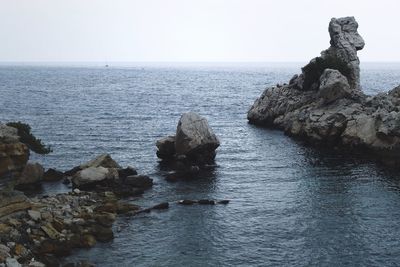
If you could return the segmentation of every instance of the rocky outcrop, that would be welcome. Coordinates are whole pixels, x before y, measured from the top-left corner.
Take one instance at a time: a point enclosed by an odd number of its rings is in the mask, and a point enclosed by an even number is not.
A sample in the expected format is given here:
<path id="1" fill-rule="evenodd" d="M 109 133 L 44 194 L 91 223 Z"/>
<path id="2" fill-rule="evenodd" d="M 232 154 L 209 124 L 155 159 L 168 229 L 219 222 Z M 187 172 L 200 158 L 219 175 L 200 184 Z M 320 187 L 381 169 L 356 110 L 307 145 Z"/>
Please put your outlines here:
<path id="1" fill-rule="evenodd" d="M 356 52 L 364 47 L 364 42 L 357 30 L 358 24 L 352 16 L 347 18 L 332 19 L 329 25 L 329 30 L 331 47 L 321 53 L 320 57 L 314 58 L 309 64 L 302 68 L 302 73 L 293 77 L 288 84 L 280 85 L 266 89 L 249 110 L 247 115 L 249 122 L 254 124 L 282 129 L 289 135 L 297 136 L 314 143 L 321 143 L 338 146 L 345 146 L 355 148 L 364 148 L 384 156 L 386 162 L 395 161 L 400 152 L 400 86 L 387 93 L 383 93 L 372 97 L 363 94 L 360 87 L 359 72 L 359 60 Z"/>
<path id="2" fill-rule="evenodd" d="M 144 190 L 150 188 L 153 184 L 153 180 L 147 176 L 143 175 L 137 175 L 137 172 L 134 168 L 130 167 L 123 168 L 107 154 L 103 154 L 88 162 L 80 165 L 64 173 L 71 181 L 74 188 L 99 192 L 110 191 L 121 197 L 134 196 L 143 194 Z"/>
<path id="3" fill-rule="evenodd" d="M 356 89 L 360 89 L 360 75 L 359 60 L 357 55 L 357 51 L 363 49 L 365 44 L 364 41 L 357 31 L 359 25 L 353 17 L 346 17 L 337 19 L 333 17 L 329 24 L 330 43 L 332 45 L 326 50 L 322 51 L 320 56 L 313 59 L 307 65 L 302 68 L 302 73 L 299 75 L 295 75 L 290 81 L 290 87 L 302 90 L 318 90 L 320 77 L 325 69 L 335 69 L 340 71 L 347 78 L 351 88 Z"/>
<path id="4" fill-rule="evenodd" d="M 19 137 L 17 133 L 17 129 L 7 126 L 3 124 L 0 124 L 0 180 L 6 178 L 11 178 L 18 177 L 21 173 L 25 166 L 29 158 L 29 150 L 27 146 L 19 141 Z"/>
<path id="5" fill-rule="evenodd" d="M 189 112 L 182 115 L 178 123 L 176 133 L 175 135 L 168 136 L 157 141 L 156 144 L 158 150 L 157 155 L 162 161 L 161 163 L 174 171 L 174 173 L 169 173 L 166 178 L 169 180 L 175 180 L 179 177 L 192 177 L 198 173 L 202 168 L 213 164 L 216 154 L 216 149 L 219 147 L 220 143 L 217 137 L 209 125 L 206 119 L 195 113 Z M 175 179 L 168 179 L 172 175 Z"/>
<path id="6" fill-rule="evenodd" d="M 59 258 L 70 254 L 72 249 L 93 247 L 98 242 L 108 242 L 114 238 L 112 226 L 118 214 L 136 215 L 140 209 L 137 205 L 122 202 L 111 192 L 98 193 L 90 192 L 74 192 L 44 197 L 37 197 L 29 199 L 21 193 L 14 192 L 7 195 L 1 195 L 0 202 L 0 265 L 11 262 L 25 264 L 31 264 L 33 258 L 37 260 L 36 264 L 44 263 L 36 266 L 59 266 Z"/>
<path id="7" fill-rule="evenodd" d="M 177 160 L 190 162 L 197 165 L 202 165 L 214 162 L 216 154 L 215 150 L 219 147 L 220 143 L 217 137 L 209 125 L 206 119 L 195 113 L 190 112 L 188 113 L 184 113 L 179 120 L 175 136 L 169 136 L 161 139 L 156 142 L 156 145 L 158 149 L 157 154 L 158 157 L 164 160 L 176 161 Z"/>

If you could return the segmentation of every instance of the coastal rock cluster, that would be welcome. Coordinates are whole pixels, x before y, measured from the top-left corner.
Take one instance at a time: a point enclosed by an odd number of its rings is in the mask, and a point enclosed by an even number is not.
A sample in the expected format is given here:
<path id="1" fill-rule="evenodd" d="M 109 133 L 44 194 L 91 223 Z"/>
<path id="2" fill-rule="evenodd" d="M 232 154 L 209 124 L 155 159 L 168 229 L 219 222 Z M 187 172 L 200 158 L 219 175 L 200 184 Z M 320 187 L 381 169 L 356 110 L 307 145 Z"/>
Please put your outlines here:
<path id="1" fill-rule="evenodd" d="M 28 198 L 21 193 L 15 191 L 8 193 L 2 193 L 0 200 L 0 244 L 0 264 L 14 259 L 16 264 L 23 263 L 27 266 L 59 266 L 59 257 L 69 255 L 74 248 L 87 248 L 92 247 L 98 242 L 107 242 L 113 239 L 112 225 L 118 214 L 133 214 L 139 210 L 138 206 L 120 201 L 113 193 L 108 191 L 100 193 L 92 192 L 82 192 L 76 189 L 72 192 L 53 196 Z"/>
<path id="2" fill-rule="evenodd" d="M 176 133 L 175 135 L 171 135 L 161 139 L 156 142 L 157 150 L 157 156 L 165 162 L 170 163 L 173 167 L 176 170 L 183 173 L 194 173 L 204 166 L 209 164 L 213 164 L 216 154 L 216 150 L 220 144 L 219 140 L 209 125 L 206 119 L 195 113 L 189 112 L 182 115 L 178 123 Z"/>
<path id="3" fill-rule="evenodd" d="M 355 148 L 363 148 L 384 156 L 385 162 L 392 163 L 400 151 L 400 86 L 386 93 L 381 93 L 375 96 L 367 96 L 361 90 L 359 60 L 356 52 L 364 48 L 364 41 L 357 31 L 359 25 L 353 17 L 338 18 L 333 18 L 329 25 L 330 42 L 331 46 L 326 50 L 321 52 L 321 56 L 313 59 L 307 65 L 302 68 L 302 73 L 293 77 L 288 84 L 267 88 L 255 102 L 248 112 L 247 116 L 250 123 L 284 130 L 288 135 L 297 136 L 314 143 Z"/>

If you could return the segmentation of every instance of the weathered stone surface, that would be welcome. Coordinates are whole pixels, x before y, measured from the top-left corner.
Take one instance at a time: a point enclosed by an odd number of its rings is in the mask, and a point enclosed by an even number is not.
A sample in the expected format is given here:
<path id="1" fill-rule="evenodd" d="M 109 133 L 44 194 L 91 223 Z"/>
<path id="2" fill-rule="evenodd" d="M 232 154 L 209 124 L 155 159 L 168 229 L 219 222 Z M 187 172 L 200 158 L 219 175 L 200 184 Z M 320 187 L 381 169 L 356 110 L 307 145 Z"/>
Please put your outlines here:
<path id="1" fill-rule="evenodd" d="M 176 152 L 175 149 L 175 136 L 168 136 L 156 141 L 156 145 L 158 149 L 157 152 L 157 157 L 161 158 L 162 159 L 172 159 L 174 156 Z"/>
<path id="2" fill-rule="evenodd" d="M 132 176 L 128 176 L 124 181 L 125 184 L 135 187 L 144 188 L 148 188 L 152 186 L 153 184 L 153 179 L 145 175 L 134 175 Z"/>
<path id="3" fill-rule="evenodd" d="M 121 169 L 121 166 L 114 160 L 113 160 L 109 154 L 102 154 L 89 161 L 78 166 L 76 166 L 69 170 L 65 172 L 64 171 L 64 175 L 69 176 L 73 176 L 78 172 L 84 169 L 90 168 L 90 167 L 94 168 L 101 167 L 109 169 L 113 168 L 116 169 Z"/>
<path id="4" fill-rule="evenodd" d="M 0 194 L 0 218 L 4 217 L 17 212 L 21 211 L 26 210 L 32 207 L 32 203 L 29 200 L 23 193 L 15 191 L 13 191 L 9 193 L 4 193 Z"/>
<path id="5" fill-rule="evenodd" d="M 366 148 L 379 154 L 381 160 L 388 162 L 400 162 L 397 158 L 400 152 L 400 85 L 387 93 L 382 93 L 372 97 L 364 95 L 361 91 L 359 77 L 359 60 L 356 52 L 364 47 L 364 41 L 357 32 L 358 24 L 352 16 L 338 19 L 332 19 L 329 26 L 329 31 L 331 39 L 331 47 L 321 53 L 320 57 L 312 59 L 302 70 L 302 74 L 293 76 L 288 85 L 267 88 L 255 102 L 248 112 L 247 116 L 250 123 L 281 129 L 290 135 L 297 136 L 317 144 L 323 143 L 336 146 L 347 146 L 353 148 Z"/>
<path id="6" fill-rule="evenodd" d="M 319 96 L 323 99 L 324 103 L 328 104 L 337 100 L 338 99 L 352 95 L 351 94 L 350 87 L 348 83 L 347 78 L 343 75 L 337 70 L 325 69 L 323 73 L 320 78 Z"/>
<path id="7" fill-rule="evenodd" d="M 175 143 L 175 150 L 178 155 L 185 155 L 189 157 L 200 154 L 204 154 L 212 159 L 215 157 L 215 150 L 220 144 L 219 140 L 210 127 L 206 119 L 193 112 L 189 112 L 182 115 L 178 123 L 176 134 Z"/>
<path id="8" fill-rule="evenodd" d="M 300 90 L 317 90 L 319 86 L 319 78 L 325 69 L 335 69 L 340 71 L 348 80 L 350 87 L 356 90 L 360 89 L 360 75 L 359 60 L 357 55 L 357 51 L 363 49 L 365 44 L 364 41 L 357 31 L 359 25 L 353 17 L 345 17 L 343 18 L 332 18 L 332 19 L 329 25 L 330 43 L 331 45 L 328 49 L 321 52 L 321 56 L 313 59 L 307 65 L 302 68 L 302 74 L 296 76 L 291 79 L 289 83 L 291 88 L 294 88 Z"/>
<path id="9" fill-rule="evenodd" d="M 98 167 L 89 167 L 82 170 L 76 173 L 74 177 L 72 179 L 73 185 L 78 188 L 83 188 L 93 186 L 106 180 L 113 180 L 118 178 L 118 171 L 115 169 L 110 168 L 110 169 L 105 168 L 105 167 L 100 166 Z"/>

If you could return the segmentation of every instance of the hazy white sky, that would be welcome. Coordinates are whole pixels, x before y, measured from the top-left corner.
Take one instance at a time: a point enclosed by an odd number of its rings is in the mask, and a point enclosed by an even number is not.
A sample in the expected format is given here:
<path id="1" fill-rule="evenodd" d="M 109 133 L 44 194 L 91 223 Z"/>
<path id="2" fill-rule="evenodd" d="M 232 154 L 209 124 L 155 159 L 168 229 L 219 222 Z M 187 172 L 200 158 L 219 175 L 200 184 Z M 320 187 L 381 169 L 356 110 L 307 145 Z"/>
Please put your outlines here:
<path id="1" fill-rule="evenodd" d="M 366 47 L 359 54 L 362 61 L 400 61 L 400 49 L 399 20 L 400 0 L 230 0 L 0 0 L 0 61 L 187 61 L 307 61 L 329 46 L 329 35 L 327 29 L 330 18 L 354 15 L 360 24 L 359 31 L 366 41 Z"/>

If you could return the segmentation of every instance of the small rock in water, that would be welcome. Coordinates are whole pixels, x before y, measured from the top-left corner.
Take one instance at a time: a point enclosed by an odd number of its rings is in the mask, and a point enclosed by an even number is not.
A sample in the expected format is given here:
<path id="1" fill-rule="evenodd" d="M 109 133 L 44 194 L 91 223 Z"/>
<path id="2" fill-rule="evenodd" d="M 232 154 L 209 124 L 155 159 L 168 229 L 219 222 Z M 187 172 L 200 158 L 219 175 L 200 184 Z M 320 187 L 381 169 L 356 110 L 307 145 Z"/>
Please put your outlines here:
<path id="1" fill-rule="evenodd" d="M 80 194 L 82 192 L 77 188 L 76 188 L 72 191 L 76 194 Z"/>
<path id="2" fill-rule="evenodd" d="M 215 205 L 215 201 L 214 200 L 202 199 L 198 201 L 198 204 L 205 205 Z"/>
<path id="3" fill-rule="evenodd" d="M 192 205 L 198 202 L 191 200 L 181 200 L 177 203 L 183 205 Z"/>
<path id="4" fill-rule="evenodd" d="M 167 209 L 169 208 L 169 203 L 167 202 L 163 202 L 165 203 L 161 203 L 159 204 L 154 206 L 152 209 L 158 210 Z"/>
<path id="5" fill-rule="evenodd" d="M 217 202 L 219 203 L 217 204 L 227 204 L 231 201 L 227 200 L 221 200 Z"/>

